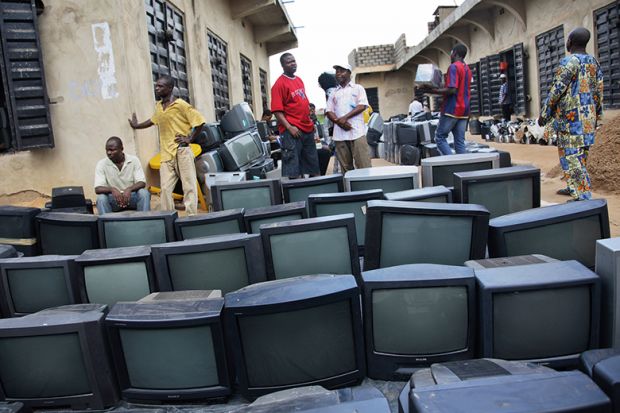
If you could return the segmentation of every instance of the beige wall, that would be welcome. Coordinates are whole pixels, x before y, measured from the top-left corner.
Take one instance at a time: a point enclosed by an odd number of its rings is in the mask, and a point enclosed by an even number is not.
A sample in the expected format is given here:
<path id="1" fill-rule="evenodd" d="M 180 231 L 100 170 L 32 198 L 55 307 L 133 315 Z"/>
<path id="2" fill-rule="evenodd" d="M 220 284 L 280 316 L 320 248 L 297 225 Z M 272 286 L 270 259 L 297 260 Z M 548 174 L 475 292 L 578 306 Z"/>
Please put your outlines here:
<path id="1" fill-rule="evenodd" d="M 377 87 L 379 100 L 380 112 L 383 118 L 387 119 L 392 116 L 399 114 L 407 114 L 409 105 L 413 99 L 414 92 L 413 87 L 414 74 L 406 70 L 400 70 L 398 71 L 376 73 L 358 73 L 355 78 L 355 82 L 360 84 L 366 88 L 370 88 Z"/>

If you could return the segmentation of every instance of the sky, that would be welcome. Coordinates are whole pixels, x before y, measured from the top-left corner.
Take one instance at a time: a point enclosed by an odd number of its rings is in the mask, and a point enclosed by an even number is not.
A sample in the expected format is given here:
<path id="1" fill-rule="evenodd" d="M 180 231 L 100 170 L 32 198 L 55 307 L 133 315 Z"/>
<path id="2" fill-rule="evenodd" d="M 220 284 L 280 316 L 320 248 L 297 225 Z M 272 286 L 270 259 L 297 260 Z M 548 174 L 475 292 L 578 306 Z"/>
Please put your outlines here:
<path id="1" fill-rule="evenodd" d="M 299 47 L 289 50 L 296 58 L 298 68 L 296 73 L 304 82 L 309 100 L 319 108 L 325 107 L 325 96 L 317 81 L 319 75 L 325 71 L 333 71 L 332 66 L 338 62 L 348 63 L 348 56 L 354 48 L 382 44 L 393 44 L 403 32 L 406 36 L 407 46 L 415 46 L 428 35 L 427 23 L 433 20 L 432 14 L 439 5 L 460 5 L 463 0 L 315 0 L 284 0 L 284 5 L 296 29 Z M 270 58 L 271 85 L 279 77 L 282 72 L 278 53 Z"/>

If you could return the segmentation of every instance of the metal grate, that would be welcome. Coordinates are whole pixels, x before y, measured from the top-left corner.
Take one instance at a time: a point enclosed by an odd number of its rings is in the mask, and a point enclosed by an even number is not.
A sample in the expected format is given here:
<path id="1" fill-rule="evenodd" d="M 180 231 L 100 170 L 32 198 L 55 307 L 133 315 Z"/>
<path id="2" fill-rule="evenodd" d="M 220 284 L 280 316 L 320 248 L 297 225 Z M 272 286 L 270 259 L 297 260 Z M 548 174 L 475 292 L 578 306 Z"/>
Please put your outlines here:
<path id="1" fill-rule="evenodd" d="M 490 116 L 492 113 L 492 106 L 491 85 L 491 78 L 489 58 L 487 55 L 487 57 L 481 58 L 479 64 L 479 77 L 480 99 L 480 114 L 484 116 Z"/>
<path id="2" fill-rule="evenodd" d="M 479 82 L 480 78 L 479 73 L 479 64 L 478 62 L 470 64 L 469 65 L 472 76 L 470 90 L 470 115 L 480 115 L 480 86 Z"/>
<path id="3" fill-rule="evenodd" d="M 527 83 L 525 55 L 523 43 L 519 43 L 512 47 L 514 63 L 513 65 L 514 71 L 514 84 L 515 82 L 513 105 L 515 114 L 520 115 L 527 115 Z"/>
<path id="4" fill-rule="evenodd" d="M 212 76 L 212 83 L 214 99 L 214 106 L 217 119 L 219 118 L 218 113 L 221 110 L 228 110 L 230 106 L 228 71 L 228 51 L 226 42 L 211 32 L 208 32 L 208 42 L 209 58 Z"/>
<path id="5" fill-rule="evenodd" d="M 604 78 L 604 95 L 603 102 L 606 108 L 620 108 L 620 3 L 617 1 L 609 5 L 594 12 L 597 50 L 598 54 L 598 58 Z"/>
<path id="6" fill-rule="evenodd" d="M 538 75 L 540 104 L 541 108 L 545 101 L 553 80 L 555 70 L 558 66 L 560 60 L 564 57 L 565 53 L 563 26 L 559 26 L 551 30 L 536 36 L 536 43 L 538 66 Z"/>
<path id="7" fill-rule="evenodd" d="M 261 110 L 268 109 L 269 107 L 268 101 L 267 82 L 267 74 L 265 70 L 259 69 L 259 76 L 261 95 L 262 106 Z"/>
<path id="8" fill-rule="evenodd" d="M 249 104 L 253 110 L 253 104 L 252 81 L 252 63 L 248 58 L 241 54 L 240 56 L 241 72 L 241 77 L 243 89 L 244 101 Z"/>

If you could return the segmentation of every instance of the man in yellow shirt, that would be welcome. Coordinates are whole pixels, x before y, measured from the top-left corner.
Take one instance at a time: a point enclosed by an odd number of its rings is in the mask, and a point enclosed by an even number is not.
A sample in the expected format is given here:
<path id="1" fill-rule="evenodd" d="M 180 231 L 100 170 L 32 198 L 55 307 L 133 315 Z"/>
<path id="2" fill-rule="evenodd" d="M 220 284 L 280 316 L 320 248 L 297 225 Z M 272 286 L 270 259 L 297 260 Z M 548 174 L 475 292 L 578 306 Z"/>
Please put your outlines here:
<path id="1" fill-rule="evenodd" d="M 204 118 L 193 106 L 181 99 L 173 96 L 174 81 L 171 76 L 164 75 L 157 80 L 155 86 L 155 93 L 160 100 L 156 104 L 155 113 L 151 118 L 143 122 L 138 122 L 135 112 L 129 122 L 133 129 L 142 129 L 157 125 L 159 129 L 161 160 L 160 174 L 161 188 L 161 210 L 174 210 L 173 189 L 180 178 L 184 194 L 184 203 L 188 215 L 195 215 L 197 211 L 196 172 L 194 164 L 194 156 L 189 145 L 196 138 L 205 122 Z M 195 132 L 190 134 L 193 127 Z"/>

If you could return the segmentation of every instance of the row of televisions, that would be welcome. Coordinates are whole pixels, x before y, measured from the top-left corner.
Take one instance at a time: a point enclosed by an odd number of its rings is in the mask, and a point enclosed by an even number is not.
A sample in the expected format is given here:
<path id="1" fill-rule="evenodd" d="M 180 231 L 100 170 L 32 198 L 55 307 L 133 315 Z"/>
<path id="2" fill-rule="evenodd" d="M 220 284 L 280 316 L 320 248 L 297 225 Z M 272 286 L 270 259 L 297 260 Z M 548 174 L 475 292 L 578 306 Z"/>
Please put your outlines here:
<path id="1" fill-rule="evenodd" d="M 307 385 L 320 385 L 330 389 L 357 384 L 365 377 L 387 380 L 407 380 L 415 369 L 439 362 L 468 359 L 477 356 L 548 363 L 552 367 L 573 367 L 581 352 L 599 347 L 601 281 L 597 275 L 577 261 L 556 261 L 533 264 L 482 269 L 432 264 L 411 264 L 363 272 L 360 283 L 353 275 L 311 275 L 258 283 L 226 294 L 224 298 L 204 298 L 205 292 L 194 291 L 154 294 L 137 301 L 116 303 L 110 308 L 100 304 L 81 304 L 47 309 L 27 316 L 0 320 L 0 394 L 5 401 L 19 401 L 31 406 L 69 406 L 101 409 L 116 403 L 118 390 L 126 400 L 186 400 L 225 397 L 236 391 L 250 399 L 270 392 Z"/>

